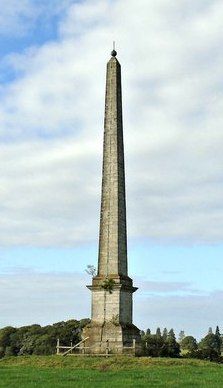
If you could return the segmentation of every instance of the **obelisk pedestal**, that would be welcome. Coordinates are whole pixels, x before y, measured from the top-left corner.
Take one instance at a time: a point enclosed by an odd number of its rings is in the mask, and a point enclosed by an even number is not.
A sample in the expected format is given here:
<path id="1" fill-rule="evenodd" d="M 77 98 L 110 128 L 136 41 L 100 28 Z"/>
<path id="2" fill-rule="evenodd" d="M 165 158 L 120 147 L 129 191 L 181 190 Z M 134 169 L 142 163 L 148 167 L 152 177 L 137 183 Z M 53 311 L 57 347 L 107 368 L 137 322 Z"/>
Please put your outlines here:
<path id="1" fill-rule="evenodd" d="M 116 51 L 112 50 L 112 56 L 107 65 L 105 107 L 102 184 L 100 228 L 98 266 L 98 274 L 93 278 L 92 285 L 87 287 L 92 291 L 92 305 L 91 322 L 83 331 L 83 338 L 90 337 L 85 343 L 89 353 L 103 353 L 107 350 L 111 353 L 130 353 L 136 343 L 136 354 L 139 350 L 140 337 L 139 330 L 132 323 L 132 293 L 138 289 L 132 286 L 132 279 L 128 278 L 127 258 L 126 202 L 125 187 L 124 153 L 123 140 L 122 107 L 121 76 L 121 67 L 116 57 Z"/>

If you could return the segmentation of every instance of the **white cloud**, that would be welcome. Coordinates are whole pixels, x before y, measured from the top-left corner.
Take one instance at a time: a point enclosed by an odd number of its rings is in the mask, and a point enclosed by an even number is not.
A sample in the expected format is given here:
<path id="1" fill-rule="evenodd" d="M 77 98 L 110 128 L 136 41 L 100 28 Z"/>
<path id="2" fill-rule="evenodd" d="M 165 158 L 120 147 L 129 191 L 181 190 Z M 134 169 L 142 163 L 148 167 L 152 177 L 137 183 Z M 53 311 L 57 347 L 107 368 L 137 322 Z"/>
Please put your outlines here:
<path id="1" fill-rule="evenodd" d="M 0 17 L 0 35 L 9 35 L 13 36 L 16 34 L 23 35 L 27 30 L 35 19 L 35 14 L 37 10 L 33 3 L 28 0 L 22 0 L 18 1 L 14 0 L 4 1 L 6 0 L 0 0 L 0 10 L 1 8 Z"/>
<path id="2" fill-rule="evenodd" d="M 223 290 L 217 290 L 210 293 L 201 293 L 197 295 L 192 294 L 178 295 L 155 295 L 147 296 L 138 294 L 135 298 L 135 324 L 140 325 L 140 327 L 145 329 L 149 328 L 154 332 L 156 328 L 161 326 L 162 330 L 164 327 L 176 329 L 175 330 L 176 335 L 182 330 L 184 330 L 186 335 L 192 335 L 199 339 L 207 334 L 208 328 L 211 327 L 215 330 L 217 324 L 222 329 L 221 324 L 223 317 L 221 308 L 222 294 Z"/>
<path id="3" fill-rule="evenodd" d="M 45 273 L 33 272 L 31 269 L 20 269 L 0 275 L 1 294 L 0 301 L 0 327 L 11 325 L 19 326 L 28 324 L 39 323 L 43 325 L 69 319 L 81 319 L 90 316 L 90 291 L 84 286 L 90 283 L 90 278 L 86 275 L 78 273 L 59 273 L 53 272 Z M 133 322 L 141 329 L 151 328 L 154 332 L 158 326 L 175 329 L 176 335 L 181 330 L 185 330 L 186 334 L 191 334 L 199 338 L 204 335 L 210 326 L 214 328 L 219 323 L 220 329 L 223 318 L 222 307 L 222 290 L 217 290 L 210 293 L 205 293 L 201 291 L 191 292 L 189 284 L 182 282 L 145 282 L 143 278 L 138 278 L 137 283 L 141 291 L 134 293 L 134 317 Z"/>
<path id="4" fill-rule="evenodd" d="M 147 293 L 145 294 L 152 293 L 159 293 L 180 292 L 193 293 L 198 291 L 191 287 L 191 283 L 187 282 L 159 281 L 151 281 L 147 280 L 139 279 L 140 285 L 141 283 L 140 288 L 142 291 L 142 293 Z"/>
<path id="5" fill-rule="evenodd" d="M 58 41 L 46 43 L 40 48 L 31 48 L 21 55 L 11 55 L 4 60 L 17 74 L 17 79 L 0 87 L 0 134 L 1 138 L 0 155 L 1 160 L 0 197 L 2 212 L 0 223 L 0 245 L 72 245 L 84 240 L 97 240 L 98 231 L 102 138 L 105 65 L 112 41 L 116 39 L 119 57 L 123 67 L 123 91 L 129 232 L 130 237 L 198 243 L 221 242 L 223 233 L 222 197 L 223 193 L 222 166 L 223 117 L 222 69 L 223 57 L 221 46 L 221 25 L 223 5 L 220 1 L 149 1 L 141 0 L 140 5 L 133 0 L 115 1 L 98 1 L 73 4 L 66 3 L 66 15 L 58 24 L 59 37 Z"/>
<path id="6" fill-rule="evenodd" d="M 0 171 L 1 180 L 0 195 L 3 200 L 1 205 L 2 213 L 2 220 L 0 225 L 1 235 L 1 245 L 41 245 L 45 246 L 64 245 L 71 245 L 81 241 L 86 241 L 95 233 L 94 229 L 99 217 L 98 200 L 100 183 L 95 164 L 91 164 L 92 158 L 97 160 L 96 149 L 91 146 L 91 142 L 81 142 L 77 139 L 68 142 L 59 140 L 52 142 L 32 142 L 0 147 L 2 161 Z"/>
<path id="7" fill-rule="evenodd" d="M 45 24 L 52 23 L 52 17 L 60 14 L 66 10 L 68 6 L 75 2 L 75 0 L 49 0 L 46 2 L 43 0 L 18 0 L 0 0 L 0 36 L 22 37 L 26 35 L 36 27 L 36 23 L 40 20 L 45 22 Z"/>
<path id="8" fill-rule="evenodd" d="M 87 276 L 77 273 L 43 273 L 33 272 L 27 269 L 20 270 L 0 275 L 1 294 L 0 303 L 0 309 L 1 313 L 0 320 L 0 327 L 11 325 L 19 326 L 29 324 L 35 322 L 43 324 L 53 323 L 57 321 L 72 319 L 72 318 L 79 319 L 90 316 L 90 303 L 89 292 L 85 286 L 87 282 Z"/>

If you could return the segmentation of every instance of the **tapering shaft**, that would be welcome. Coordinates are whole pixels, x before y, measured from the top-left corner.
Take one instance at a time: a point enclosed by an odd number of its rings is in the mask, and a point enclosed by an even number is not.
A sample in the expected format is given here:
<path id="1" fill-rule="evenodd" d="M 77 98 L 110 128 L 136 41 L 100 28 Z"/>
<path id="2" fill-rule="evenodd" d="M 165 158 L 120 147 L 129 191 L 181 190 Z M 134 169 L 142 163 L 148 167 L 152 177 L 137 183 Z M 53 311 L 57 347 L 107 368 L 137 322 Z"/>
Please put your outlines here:
<path id="1" fill-rule="evenodd" d="M 122 115 L 121 69 L 119 61 L 113 56 L 107 64 L 105 107 L 103 161 L 102 191 L 101 202 L 100 229 L 99 246 L 98 275 L 109 275 L 114 274 L 123 275 L 127 275 L 127 242 L 126 219 L 125 177 L 124 164 L 123 130 Z"/>

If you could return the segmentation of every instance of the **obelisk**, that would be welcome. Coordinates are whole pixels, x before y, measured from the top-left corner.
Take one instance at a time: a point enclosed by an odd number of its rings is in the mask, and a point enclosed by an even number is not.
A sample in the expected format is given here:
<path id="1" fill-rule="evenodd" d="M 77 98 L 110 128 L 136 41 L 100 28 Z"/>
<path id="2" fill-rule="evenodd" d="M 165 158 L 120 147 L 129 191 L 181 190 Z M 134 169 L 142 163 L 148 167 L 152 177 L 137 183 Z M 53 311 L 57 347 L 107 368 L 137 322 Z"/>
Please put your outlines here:
<path id="1" fill-rule="evenodd" d="M 89 337 L 86 343 L 89 348 L 91 353 L 103 353 L 107 348 L 112 353 L 123 353 L 128 352 L 135 343 L 140 341 L 139 330 L 132 323 L 132 293 L 138 289 L 132 286 L 132 279 L 128 278 L 127 259 L 127 244 L 126 211 L 125 179 L 123 133 L 122 106 L 121 73 L 121 67 L 119 62 L 116 57 L 117 53 L 114 49 L 107 65 L 106 84 L 104 130 L 103 159 L 101 206 L 98 266 L 97 276 L 93 278 L 92 285 L 87 287 L 92 291 L 92 313 L 90 325 L 84 329 L 83 337 Z"/>

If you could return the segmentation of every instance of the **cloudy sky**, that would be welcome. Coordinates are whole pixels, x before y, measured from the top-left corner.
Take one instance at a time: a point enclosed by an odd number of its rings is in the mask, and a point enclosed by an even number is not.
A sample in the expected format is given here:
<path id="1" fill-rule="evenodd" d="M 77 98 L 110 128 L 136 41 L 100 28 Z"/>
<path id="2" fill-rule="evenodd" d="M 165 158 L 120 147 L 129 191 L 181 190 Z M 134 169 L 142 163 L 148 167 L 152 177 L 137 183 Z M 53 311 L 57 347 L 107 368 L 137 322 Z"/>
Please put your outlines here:
<path id="1" fill-rule="evenodd" d="M 84 272 L 87 264 L 96 264 L 99 216 L 104 106 L 105 68 L 115 39 L 122 70 L 129 249 L 129 272 L 139 289 L 134 297 L 134 322 L 141 328 L 174 327 L 177 333 L 181 330 L 198 337 L 206 333 L 208 327 L 219 325 L 223 332 L 223 283 L 222 279 L 223 263 L 223 73 L 222 29 L 223 5 L 222 0 L 48 0 L 0 0 L 0 283 L 0 327 L 11 324 L 16 326 L 37 322 L 43 324 L 71 318 L 81 318 L 90 316 L 90 293 L 84 286 L 91 281 Z"/>

